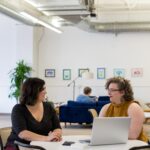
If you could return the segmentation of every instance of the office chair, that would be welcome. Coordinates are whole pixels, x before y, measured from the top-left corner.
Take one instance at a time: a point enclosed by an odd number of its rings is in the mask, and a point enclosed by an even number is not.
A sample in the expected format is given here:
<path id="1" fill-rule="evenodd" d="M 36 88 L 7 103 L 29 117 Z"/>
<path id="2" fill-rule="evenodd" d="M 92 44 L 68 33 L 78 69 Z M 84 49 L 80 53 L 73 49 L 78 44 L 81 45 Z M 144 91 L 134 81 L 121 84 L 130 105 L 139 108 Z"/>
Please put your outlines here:
<path id="1" fill-rule="evenodd" d="M 0 136 L 0 150 L 3 150 L 3 145 L 1 135 Z"/>
<path id="2" fill-rule="evenodd" d="M 33 145 L 27 144 L 22 143 L 18 141 L 16 141 L 14 142 L 17 147 L 18 150 L 46 150 L 46 149 L 40 146 Z"/>
<path id="3" fill-rule="evenodd" d="M 138 146 L 130 148 L 129 150 L 150 150 L 150 145 L 147 145 L 143 146 Z"/>
<path id="4" fill-rule="evenodd" d="M 6 146 L 7 139 L 10 134 L 11 131 L 11 127 L 3 127 L 5 128 L 0 128 L 0 146 L 1 150 L 4 150 L 5 144 Z"/>

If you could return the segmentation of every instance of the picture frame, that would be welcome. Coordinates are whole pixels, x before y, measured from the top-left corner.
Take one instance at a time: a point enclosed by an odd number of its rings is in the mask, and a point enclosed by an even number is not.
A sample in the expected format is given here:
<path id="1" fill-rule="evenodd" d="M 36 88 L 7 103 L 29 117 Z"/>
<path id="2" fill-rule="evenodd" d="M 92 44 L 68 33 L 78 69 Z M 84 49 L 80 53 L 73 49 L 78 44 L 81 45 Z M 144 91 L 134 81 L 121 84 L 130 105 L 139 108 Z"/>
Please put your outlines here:
<path id="1" fill-rule="evenodd" d="M 45 69 L 45 77 L 55 77 L 55 69 Z"/>
<path id="2" fill-rule="evenodd" d="M 97 79 L 105 79 L 105 70 L 107 69 L 103 68 L 97 68 Z"/>
<path id="3" fill-rule="evenodd" d="M 63 69 L 63 80 L 71 80 L 71 69 Z"/>
<path id="4" fill-rule="evenodd" d="M 89 73 L 89 69 L 87 68 L 82 68 L 78 69 L 78 77 L 82 77 L 82 73 L 85 73 L 87 70 Z"/>
<path id="5" fill-rule="evenodd" d="M 117 77 L 125 77 L 125 69 L 121 68 L 115 68 L 113 72 L 114 72 L 114 76 Z"/>
<path id="6" fill-rule="evenodd" d="M 142 77 L 143 75 L 143 68 L 132 68 L 131 71 L 131 76 L 134 77 Z"/>

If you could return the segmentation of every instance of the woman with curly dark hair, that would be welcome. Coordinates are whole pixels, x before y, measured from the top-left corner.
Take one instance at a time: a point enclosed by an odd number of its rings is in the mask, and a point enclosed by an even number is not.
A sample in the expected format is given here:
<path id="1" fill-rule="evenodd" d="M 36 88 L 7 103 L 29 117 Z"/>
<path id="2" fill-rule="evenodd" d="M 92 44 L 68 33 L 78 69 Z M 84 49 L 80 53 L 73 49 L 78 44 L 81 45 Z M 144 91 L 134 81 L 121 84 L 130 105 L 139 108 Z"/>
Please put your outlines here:
<path id="1" fill-rule="evenodd" d="M 102 109 L 99 115 L 101 117 L 131 117 L 131 122 L 129 130 L 129 139 L 136 139 L 148 142 L 148 137 L 144 134 L 143 129 L 143 123 L 145 119 L 143 110 L 142 109 L 138 103 L 139 102 L 134 101 L 133 91 L 130 83 L 129 80 L 125 79 L 121 77 L 114 77 L 107 80 L 105 87 L 108 92 L 108 94 L 110 98 L 111 103 L 105 105 Z"/>

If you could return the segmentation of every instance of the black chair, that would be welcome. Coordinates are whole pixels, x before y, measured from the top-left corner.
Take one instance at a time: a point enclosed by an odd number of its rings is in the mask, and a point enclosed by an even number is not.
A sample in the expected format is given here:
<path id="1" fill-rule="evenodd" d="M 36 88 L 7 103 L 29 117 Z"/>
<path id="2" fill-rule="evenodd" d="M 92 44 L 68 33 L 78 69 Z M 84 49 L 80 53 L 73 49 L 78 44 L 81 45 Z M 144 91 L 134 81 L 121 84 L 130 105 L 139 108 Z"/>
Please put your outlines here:
<path id="1" fill-rule="evenodd" d="M 16 141 L 14 142 L 17 147 L 18 150 L 22 150 L 26 149 L 33 150 L 46 150 L 46 149 L 40 146 L 33 145 L 27 144 L 22 143 L 18 141 Z"/>
<path id="2" fill-rule="evenodd" d="M 0 136 L 0 149 L 3 150 L 3 145 L 1 135 Z"/>
<path id="3" fill-rule="evenodd" d="M 130 148 L 129 150 L 150 150 L 150 145 L 147 145 L 143 146 L 138 146 Z"/>

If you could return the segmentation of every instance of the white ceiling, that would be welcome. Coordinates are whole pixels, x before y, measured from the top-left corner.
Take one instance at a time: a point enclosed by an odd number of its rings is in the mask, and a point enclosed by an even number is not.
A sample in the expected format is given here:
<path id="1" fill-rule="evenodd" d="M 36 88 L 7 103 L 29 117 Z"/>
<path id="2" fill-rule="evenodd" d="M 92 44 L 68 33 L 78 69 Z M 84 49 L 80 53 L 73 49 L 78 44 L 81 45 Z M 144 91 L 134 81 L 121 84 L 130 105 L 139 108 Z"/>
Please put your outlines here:
<path id="1" fill-rule="evenodd" d="M 93 31 L 110 31 L 114 32 L 127 31 L 144 31 L 142 30 L 150 31 L 150 0 L 10 0 L 0 0 L 0 5 L 7 7 L 13 10 L 17 13 L 24 11 L 37 18 L 51 25 L 60 29 L 63 26 L 73 25 L 83 29 L 83 30 L 95 32 Z M 0 11 L 14 18 L 14 15 L 0 7 Z M 23 22 L 30 23 L 29 21 L 25 21 Z M 16 19 L 20 18 L 15 16 Z"/>

